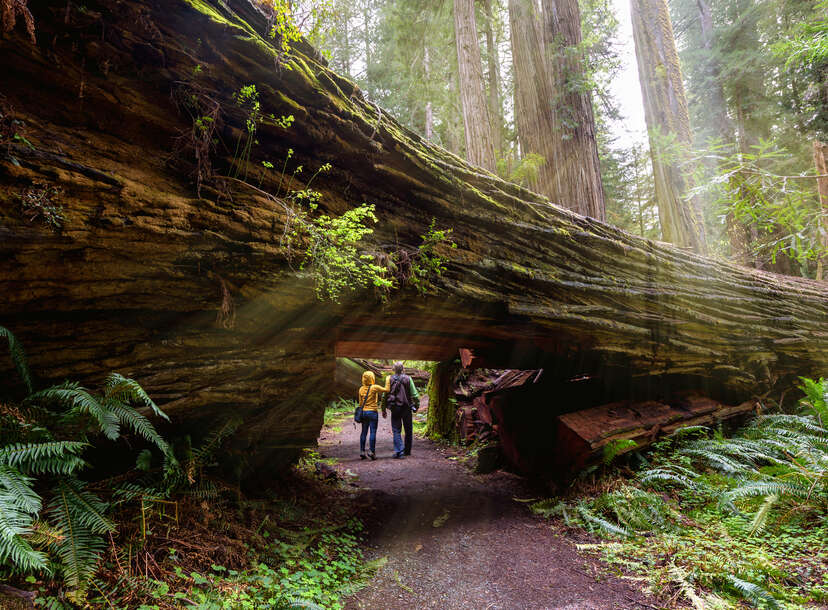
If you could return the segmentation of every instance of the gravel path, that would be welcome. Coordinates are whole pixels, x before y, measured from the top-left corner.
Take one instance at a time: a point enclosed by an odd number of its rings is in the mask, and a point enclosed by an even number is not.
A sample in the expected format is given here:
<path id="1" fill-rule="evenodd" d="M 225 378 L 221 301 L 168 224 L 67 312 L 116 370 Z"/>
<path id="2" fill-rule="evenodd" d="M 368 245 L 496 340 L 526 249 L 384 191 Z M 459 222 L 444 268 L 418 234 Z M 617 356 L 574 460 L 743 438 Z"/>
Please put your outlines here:
<path id="1" fill-rule="evenodd" d="M 454 453 L 427 440 L 415 438 L 412 456 L 402 460 L 392 459 L 390 419 L 380 419 L 377 441 L 377 461 L 359 460 L 359 431 L 349 420 L 338 433 L 325 429 L 320 439 L 320 454 L 338 459 L 337 469 L 357 474 L 356 484 L 367 492 L 363 520 L 367 526 L 367 558 L 388 557 L 388 561 L 369 586 L 347 601 L 348 609 L 366 608 L 515 609 L 608 609 L 660 607 L 657 602 L 646 597 L 632 582 L 606 576 L 593 560 L 578 553 L 572 541 L 553 533 L 549 526 L 512 498 L 526 498 L 532 495 L 521 478 L 504 472 L 477 476 L 453 459 Z"/>

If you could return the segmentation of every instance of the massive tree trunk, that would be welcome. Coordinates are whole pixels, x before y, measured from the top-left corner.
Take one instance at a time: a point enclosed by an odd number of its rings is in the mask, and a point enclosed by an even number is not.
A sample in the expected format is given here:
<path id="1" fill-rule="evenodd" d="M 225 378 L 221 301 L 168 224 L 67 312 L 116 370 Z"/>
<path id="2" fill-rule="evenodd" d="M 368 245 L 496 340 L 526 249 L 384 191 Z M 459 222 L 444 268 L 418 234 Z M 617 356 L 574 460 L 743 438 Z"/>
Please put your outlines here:
<path id="1" fill-rule="evenodd" d="M 492 129 L 496 151 L 498 155 L 502 155 L 504 151 L 503 124 L 503 108 L 501 100 L 501 82 L 498 51 L 495 41 L 491 0 L 483 0 L 486 23 L 485 31 L 487 51 L 488 77 L 489 93 L 488 98 L 490 118 L 492 122 Z"/>
<path id="2" fill-rule="evenodd" d="M 692 173 L 687 163 L 687 151 L 692 144 L 687 105 L 669 12 L 665 0 L 631 0 L 632 25 L 646 122 L 648 129 L 660 222 L 664 240 L 703 253 L 707 250 L 701 214 L 695 199 L 685 200 L 692 185 Z"/>
<path id="3" fill-rule="evenodd" d="M 554 135 L 556 131 L 555 117 L 552 106 L 553 96 L 543 54 L 541 26 L 541 19 L 533 0 L 509 0 L 508 4 L 514 80 L 515 120 L 521 155 L 524 159 L 531 154 L 540 155 L 543 159 L 536 176 L 529 180 L 529 186 L 537 192 L 551 198 L 558 191 L 557 182 Z"/>
<path id="4" fill-rule="evenodd" d="M 450 400 L 453 393 L 453 383 L 458 371 L 458 366 L 454 360 L 436 362 L 431 372 L 427 389 L 428 405 L 426 435 L 430 438 L 435 440 L 456 439 L 457 434 L 456 423 L 456 407 Z"/>
<path id="5" fill-rule="evenodd" d="M 579 47 L 582 41 L 580 12 L 577 0 L 542 0 L 543 14 L 543 36 L 548 74 L 552 81 L 551 89 L 555 92 L 554 106 L 557 130 L 554 136 L 555 151 L 556 191 L 549 196 L 552 200 L 580 214 L 601 220 L 605 218 L 604 192 L 601 178 L 591 94 L 578 82 L 583 80 L 584 59 Z"/>
<path id="6" fill-rule="evenodd" d="M 480 49 L 476 25 L 474 0 L 454 0 L 454 19 L 460 90 L 462 105 L 466 150 L 466 157 L 470 163 L 477 165 L 492 172 L 496 170 L 496 158 L 492 128 L 487 105 L 483 81 Z"/>
<path id="7" fill-rule="evenodd" d="M 97 0 L 83 11 L 60 0 L 32 3 L 40 47 L 19 30 L 0 42 L 5 117 L 15 116 L 15 127 L 34 147 L 4 140 L 0 154 L 0 324 L 13 330 L 26 348 L 39 387 L 69 378 L 94 386 L 112 369 L 136 378 L 170 415 L 178 433 L 206 431 L 232 416 L 245 419 L 233 441 L 255 467 L 274 470 L 315 441 L 334 382 L 334 356 L 451 360 L 465 347 L 498 368 L 544 368 L 544 378 L 562 386 L 587 377 L 594 388 L 589 400 L 579 391 L 578 409 L 620 400 L 652 400 L 692 388 L 728 404 L 788 386 L 800 375 L 819 376 L 828 368 L 828 288 L 822 283 L 748 270 L 640 238 L 552 205 L 543 197 L 484 172 L 420 138 L 362 96 L 355 84 L 332 73 L 310 47 L 301 43 L 283 59 L 267 33 L 267 19 L 248 1 Z M 366 250 L 415 252 L 434 217 L 437 228 L 451 228 L 456 248 L 438 246 L 446 266 L 426 298 L 409 289 L 396 291 L 384 306 L 371 291 L 358 292 L 339 305 L 316 300 L 308 270 L 299 273 L 282 240 L 290 205 L 265 193 L 285 192 L 281 173 L 262 168 L 261 161 L 284 162 L 289 152 L 287 179 L 298 164 L 306 167 L 289 188 L 305 188 L 301 178 L 327 162 L 333 167 L 313 180 L 323 212 L 337 215 L 366 201 L 374 204 L 379 221 Z M 179 144 L 194 134 L 194 117 L 174 105 L 172 95 L 185 85 L 185 101 L 202 93 L 219 104 L 218 147 L 210 153 L 213 171 L 223 175 L 238 164 L 231 145 L 245 130 L 246 116 L 234 101 L 235 91 L 256 83 L 262 113 L 251 163 L 263 169 L 253 186 L 213 176 L 195 196 L 195 153 Z M 13 379 L 13 366 L 2 357 L 0 379 Z M 574 406 L 551 393 L 551 411 Z M 272 115 L 294 115 L 293 125 L 286 130 Z"/>

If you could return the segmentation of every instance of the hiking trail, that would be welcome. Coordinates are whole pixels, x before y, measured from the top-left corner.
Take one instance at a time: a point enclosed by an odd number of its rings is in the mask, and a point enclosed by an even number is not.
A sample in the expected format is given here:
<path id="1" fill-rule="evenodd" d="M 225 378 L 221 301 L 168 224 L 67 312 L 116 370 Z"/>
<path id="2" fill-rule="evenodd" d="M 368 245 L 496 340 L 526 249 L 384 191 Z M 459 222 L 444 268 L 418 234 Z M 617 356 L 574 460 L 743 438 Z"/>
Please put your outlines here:
<path id="1" fill-rule="evenodd" d="M 660 607 L 658 603 L 644 595 L 634 582 L 607 575 L 597 561 L 576 551 L 574 540 L 555 533 L 546 521 L 532 514 L 525 503 L 515 502 L 515 498 L 538 497 L 521 478 L 503 471 L 477 476 L 455 459 L 455 452 L 415 435 L 412 455 L 402 460 L 393 459 L 390 418 L 380 418 L 377 436 L 377 461 L 359 459 L 359 426 L 346 419 L 340 431 L 323 427 L 319 442 L 320 455 L 336 458 L 339 474 L 366 492 L 365 512 L 360 515 L 365 525 L 365 559 L 387 557 L 387 561 L 368 586 L 346 601 L 348 609 L 401 607 L 455 609 L 623 609 Z"/>

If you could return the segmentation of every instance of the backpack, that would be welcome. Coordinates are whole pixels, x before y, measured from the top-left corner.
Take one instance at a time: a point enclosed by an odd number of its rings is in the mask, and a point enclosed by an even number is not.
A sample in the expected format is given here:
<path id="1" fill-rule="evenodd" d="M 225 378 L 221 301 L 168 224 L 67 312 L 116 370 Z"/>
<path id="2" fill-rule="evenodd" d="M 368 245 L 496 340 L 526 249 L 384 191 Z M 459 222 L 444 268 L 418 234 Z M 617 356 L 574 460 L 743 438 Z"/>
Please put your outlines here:
<path id="1" fill-rule="evenodd" d="M 386 403 L 389 409 L 399 411 L 404 407 L 408 407 L 410 402 L 409 391 L 410 378 L 406 375 L 395 376 L 391 378 L 391 383 Z"/>

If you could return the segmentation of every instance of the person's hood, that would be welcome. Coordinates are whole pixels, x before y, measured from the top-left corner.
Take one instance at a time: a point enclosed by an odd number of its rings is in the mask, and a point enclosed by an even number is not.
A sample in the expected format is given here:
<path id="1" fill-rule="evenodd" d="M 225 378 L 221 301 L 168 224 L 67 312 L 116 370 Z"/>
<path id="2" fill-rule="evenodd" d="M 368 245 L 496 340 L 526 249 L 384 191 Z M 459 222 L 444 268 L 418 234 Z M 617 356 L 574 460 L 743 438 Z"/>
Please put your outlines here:
<path id="1" fill-rule="evenodd" d="M 370 386 L 375 383 L 375 376 L 373 372 L 369 371 L 365 371 L 362 376 L 362 385 L 366 386 Z"/>

